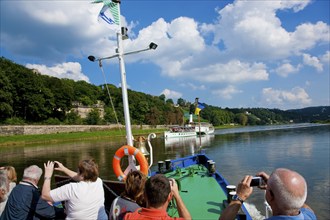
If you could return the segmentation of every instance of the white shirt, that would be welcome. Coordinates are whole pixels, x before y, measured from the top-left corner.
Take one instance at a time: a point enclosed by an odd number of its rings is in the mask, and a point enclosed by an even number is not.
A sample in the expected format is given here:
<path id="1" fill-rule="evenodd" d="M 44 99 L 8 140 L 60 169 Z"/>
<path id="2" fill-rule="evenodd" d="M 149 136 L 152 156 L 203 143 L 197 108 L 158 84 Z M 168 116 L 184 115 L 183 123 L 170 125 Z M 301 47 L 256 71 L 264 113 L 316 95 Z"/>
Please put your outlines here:
<path id="1" fill-rule="evenodd" d="M 108 219 L 105 211 L 104 204 L 104 194 L 103 183 L 101 179 L 97 178 L 96 182 L 88 182 L 82 181 L 75 183 L 70 183 L 57 188 L 50 191 L 50 195 L 55 203 L 56 202 L 65 201 L 66 211 L 67 216 L 66 219 L 73 219 L 77 220 L 84 219 Z"/>

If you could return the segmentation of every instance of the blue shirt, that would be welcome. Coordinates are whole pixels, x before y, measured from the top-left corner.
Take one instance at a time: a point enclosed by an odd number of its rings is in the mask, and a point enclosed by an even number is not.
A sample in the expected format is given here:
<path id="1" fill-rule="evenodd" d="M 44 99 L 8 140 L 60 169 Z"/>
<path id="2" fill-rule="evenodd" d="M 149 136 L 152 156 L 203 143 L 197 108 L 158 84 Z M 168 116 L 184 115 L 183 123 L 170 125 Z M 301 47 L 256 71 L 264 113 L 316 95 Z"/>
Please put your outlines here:
<path id="1" fill-rule="evenodd" d="M 317 220 L 317 219 L 315 215 L 310 209 L 306 208 L 301 208 L 300 210 L 300 214 L 296 216 L 283 216 L 285 215 L 273 216 L 272 217 L 265 219 L 268 220 Z"/>
<path id="2" fill-rule="evenodd" d="M 58 209 L 53 206 L 49 205 L 46 201 L 42 200 L 40 194 L 39 190 L 31 183 L 23 181 L 15 187 L 10 194 L 5 208 L 3 212 L 0 217 L 0 220 L 14 219 L 17 220 L 28 220 L 49 219 L 55 219 Z M 63 215 L 63 208 L 62 213 Z"/>

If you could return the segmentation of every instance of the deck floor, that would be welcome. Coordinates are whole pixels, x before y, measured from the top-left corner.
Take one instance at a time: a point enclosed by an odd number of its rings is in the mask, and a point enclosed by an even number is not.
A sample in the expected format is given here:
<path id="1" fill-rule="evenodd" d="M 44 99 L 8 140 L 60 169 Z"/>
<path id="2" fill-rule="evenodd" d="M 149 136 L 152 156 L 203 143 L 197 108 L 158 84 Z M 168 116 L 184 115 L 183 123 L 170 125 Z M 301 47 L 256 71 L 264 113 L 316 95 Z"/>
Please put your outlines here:
<path id="1" fill-rule="evenodd" d="M 223 201 L 227 199 L 227 197 L 225 193 L 217 182 L 213 177 L 208 175 L 208 170 L 203 166 L 199 165 L 195 165 L 187 169 L 180 169 L 181 172 L 175 171 L 166 174 L 166 176 L 176 179 L 180 190 L 180 194 L 183 200 L 193 219 L 218 219 L 222 211 L 223 207 Z M 178 215 L 177 210 L 175 204 L 171 204 L 168 210 L 168 214 L 173 217 L 177 217 Z"/>

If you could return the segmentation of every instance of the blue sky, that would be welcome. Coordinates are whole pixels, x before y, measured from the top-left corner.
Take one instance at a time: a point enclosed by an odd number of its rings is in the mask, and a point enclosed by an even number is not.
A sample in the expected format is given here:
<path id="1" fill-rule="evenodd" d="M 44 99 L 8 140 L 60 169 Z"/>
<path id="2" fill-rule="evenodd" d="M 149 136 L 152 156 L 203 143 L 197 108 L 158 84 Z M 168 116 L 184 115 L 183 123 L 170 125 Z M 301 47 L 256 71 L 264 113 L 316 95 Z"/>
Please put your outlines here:
<path id="1" fill-rule="evenodd" d="M 275 0 L 264 1 L 260 0 L 252 1 L 187 0 L 165 1 L 151 0 L 147 1 L 121 0 L 122 23 L 129 28 L 129 39 L 124 41 L 124 52 L 146 48 L 151 41 L 159 44 L 156 50 L 125 56 L 125 63 L 128 88 L 157 96 L 164 94 L 175 101 L 180 97 L 193 103 L 197 96 L 201 102 L 225 108 L 254 107 L 289 109 L 325 105 L 330 105 L 329 96 L 329 68 L 330 52 L 329 4 L 329 0 L 305 1 Z M 46 1 L 30 0 L 0 0 L 1 6 L 1 55 L 17 63 L 55 77 L 87 81 L 96 85 L 105 84 L 102 73 L 97 64 L 87 60 L 88 55 L 99 57 L 109 56 L 115 54 L 116 44 L 115 32 L 96 20 L 102 4 L 91 4 L 91 1 L 77 0 Z M 120 87 L 119 60 L 115 58 L 103 63 L 107 82 Z"/>

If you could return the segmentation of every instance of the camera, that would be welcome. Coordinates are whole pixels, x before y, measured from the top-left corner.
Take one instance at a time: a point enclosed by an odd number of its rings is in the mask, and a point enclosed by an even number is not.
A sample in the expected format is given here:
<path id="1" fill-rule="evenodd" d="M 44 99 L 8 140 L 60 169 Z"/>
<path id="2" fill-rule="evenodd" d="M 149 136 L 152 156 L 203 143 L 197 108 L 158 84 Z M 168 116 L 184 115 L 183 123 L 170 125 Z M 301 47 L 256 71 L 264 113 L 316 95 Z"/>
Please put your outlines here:
<path id="1" fill-rule="evenodd" d="M 262 178 L 263 177 L 254 176 L 256 177 L 253 177 L 251 182 L 250 184 L 251 188 L 253 186 L 260 186 L 264 184 L 264 182 Z"/>

